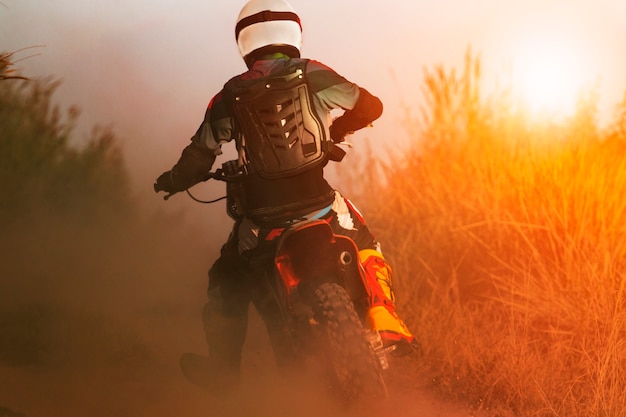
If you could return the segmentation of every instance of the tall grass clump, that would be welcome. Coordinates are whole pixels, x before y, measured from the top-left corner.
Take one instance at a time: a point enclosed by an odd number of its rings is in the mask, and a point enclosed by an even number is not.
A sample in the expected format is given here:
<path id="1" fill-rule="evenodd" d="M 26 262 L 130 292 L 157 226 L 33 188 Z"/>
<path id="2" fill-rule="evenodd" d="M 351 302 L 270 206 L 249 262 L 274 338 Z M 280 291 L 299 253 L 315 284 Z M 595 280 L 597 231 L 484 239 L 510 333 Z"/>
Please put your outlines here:
<path id="1" fill-rule="evenodd" d="M 17 74 L 17 71 L 13 67 L 14 63 L 13 61 L 13 57 L 16 52 L 4 52 L 0 51 L 0 81 L 13 79 L 17 79 L 26 80 L 27 78 Z"/>
<path id="2" fill-rule="evenodd" d="M 614 125 L 602 130 L 596 122 L 595 94 L 582 94 L 575 114 L 564 120 L 541 119 L 528 114 L 507 89 L 501 89 L 487 97 L 481 92 L 481 61 L 468 52 L 462 70 L 426 69 L 423 86 L 426 102 L 421 118 L 414 118 L 408 127 L 415 140 L 412 148 L 383 169 L 368 188 L 375 199 L 363 198 L 372 225 L 383 228 L 377 232 L 393 262 L 401 312 L 424 346 L 420 369 L 443 393 L 466 400 L 497 415 L 552 416 L 626 416 L 626 201 L 626 132 L 626 100 L 619 108 Z"/>

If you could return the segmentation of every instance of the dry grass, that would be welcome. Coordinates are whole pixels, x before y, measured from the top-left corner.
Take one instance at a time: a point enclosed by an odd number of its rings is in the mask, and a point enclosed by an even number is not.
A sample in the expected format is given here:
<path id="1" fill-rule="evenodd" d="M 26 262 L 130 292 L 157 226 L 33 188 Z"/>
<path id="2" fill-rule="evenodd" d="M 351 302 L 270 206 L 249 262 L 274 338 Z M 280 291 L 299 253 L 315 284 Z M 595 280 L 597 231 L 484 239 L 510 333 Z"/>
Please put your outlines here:
<path id="1" fill-rule="evenodd" d="M 424 371 L 438 388 L 453 396 L 470 400 L 476 406 L 497 415 L 552 416 L 626 416 L 626 198 L 626 141 L 623 110 L 612 128 L 602 132 L 595 123 L 594 95 L 582 97 L 576 116 L 560 123 L 533 120 L 513 104 L 504 90 L 487 99 L 480 96 L 480 62 L 468 53 L 465 69 L 459 74 L 439 68 L 425 73 L 425 90 L 427 101 L 422 120 L 411 125 L 419 143 L 403 157 L 401 169 L 386 168 L 385 181 L 375 180 L 368 187 L 374 197 L 365 208 L 371 225 L 385 228 L 377 231 L 394 263 L 401 310 L 425 346 Z"/>
<path id="2" fill-rule="evenodd" d="M 28 49 L 34 48 L 36 47 L 28 47 L 30 48 L 25 48 L 12 52 L 6 52 L 0 51 L 0 81 L 4 80 L 13 79 L 27 80 L 28 78 L 18 74 L 16 69 L 13 67 L 15 63 L 31 57 L 32 55 L 18 59 L 15 59 L 15 55 Z"/>

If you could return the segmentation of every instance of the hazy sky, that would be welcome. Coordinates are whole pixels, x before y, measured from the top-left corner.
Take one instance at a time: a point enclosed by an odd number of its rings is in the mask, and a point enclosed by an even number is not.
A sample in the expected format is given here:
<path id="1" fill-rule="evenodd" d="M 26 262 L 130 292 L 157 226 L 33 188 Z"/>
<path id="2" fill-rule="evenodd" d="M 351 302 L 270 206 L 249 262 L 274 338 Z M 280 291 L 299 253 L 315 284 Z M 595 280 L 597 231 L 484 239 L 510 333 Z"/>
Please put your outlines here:
<path id="1" fill-rule="evenodd" d="M 233 34 L 235 19 L 244 1 L 226 0 L 0 0 L 0 50 L 11 51 L 30 46 L 46 45 L 18 53 L 17 58 L 39 54 L 16 64 L 25 76 L 51 75 L 63 81 L 56 97 L 66 105 L 75 104 L 84 110 L 81 119 L 88 126 L 95 124 L 112 125 L 122 138 L 131 165 L 142 166 L 137 176 L 142 180 L 153 177 L 173 164 L 202 119 L 207 103 L 227 79 L 246 69 L 237 52 Z M 406 0 L 368 1 L 358 0 L 291 0 L 302 19 L 304 30 L 303 55 L 320 60 L 381 97 L 385 105 L 385 114 L 365 135 L 388 147 L 407 139 L 406 131 L 397 127 L 403 116 L 402 105 L 407 105 L 417 114 L 423 67 L 436 65 L 459 66 L 468 45 L 482 57 L 487 77 L 509 66 L 524 50 L 526 63 L 548 62 L 556 56 L 568 56 L 569 71 L 591 81 L 600 77 L 604 114 L 621 98 L 626 86 L 626 0 L 440 0 L 436 1 Z"/>

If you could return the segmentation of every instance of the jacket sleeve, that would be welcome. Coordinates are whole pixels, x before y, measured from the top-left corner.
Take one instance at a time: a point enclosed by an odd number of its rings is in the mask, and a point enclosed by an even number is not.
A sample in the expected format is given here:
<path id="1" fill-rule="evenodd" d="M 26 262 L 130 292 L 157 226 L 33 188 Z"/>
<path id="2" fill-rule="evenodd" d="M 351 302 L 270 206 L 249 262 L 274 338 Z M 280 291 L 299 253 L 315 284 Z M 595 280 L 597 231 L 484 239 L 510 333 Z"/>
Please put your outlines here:
<path id="1" fill-rule="evenodd" d="M 225 110 L 224 104 L 221 100 L 222 93 L 220 93 L 211 100 L 202 123 L 192 138 L 190 144 L 185 147 L 178 161 L 171 170 L 173 183 L 180 189 L 186 189 L 203 180 L 212 167 L 217 157 L 221 152 L 221 144 L 232 140 L 232 118 Z"/>
<path id="2" fill-rule="evenodd" d="M 359 87 L 359 96 L 353 108 L 345 111 L 343 115 L 334 120 L 330 128 L 330 135 L 334 142 L 341 142 L 347 134 L 354 132 L 367 126 L 380 117 L 383 110 L 383 106 L 380 99 L 368 92 L 366 89 Z"/>
<path id="3" fill-rule="evenodd" d="M 188 188 L 202 181 L 206 175 L 211 169 L 216 158 L 216 154 L 210 149 L 200 145 L 196 141 L 192 141 L 183 151 L 178 161 L 171 170 L 172 182 L 178 189 L 183 190 Z"/>
<path id="4" fill-rule="evenodd" d="M 367 90 L 341 76 L 329 67 L 317 61 L 310 60 L 307 67 L 309 79 L 316 96 L 327 112 L 336 109 L 344 109 L 344 114 L 334 120 L 330 128 L 331 138 L 336 142 L 340 142 L 346 134 L 356 131 L 369 125 L 381 116 L 383 109 L 383 105 L 379 98 L 373 95 Z"/>

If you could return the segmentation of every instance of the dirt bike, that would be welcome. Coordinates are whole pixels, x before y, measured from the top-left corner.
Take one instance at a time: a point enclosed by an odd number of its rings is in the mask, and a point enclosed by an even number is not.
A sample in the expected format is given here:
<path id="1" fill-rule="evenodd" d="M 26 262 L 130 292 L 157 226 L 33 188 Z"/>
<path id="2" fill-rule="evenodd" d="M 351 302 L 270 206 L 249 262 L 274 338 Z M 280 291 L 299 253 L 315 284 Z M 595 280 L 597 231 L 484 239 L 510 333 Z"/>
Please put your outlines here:
<path id="1" fill-rule="evenodd" d="M 388 356 L 394 347 L 385 347 L 378 332 L 367 328 L 365 320 L 370 298 L 363 268 L 359 260 L 358 249 L 353 240 L 345 236 L 335 234 L 327 221 L 320 219 L 302 219 L 270 230 L 265 240 L 274 241 L 276 249 L 270 261 L 263 270 L 263 278 L 273 300 L 278 307 L 281 325 L 280 333 L 287 338 L 291 347 L 290 353 L 303 362 L 313 362 L 315 367 L 323 367 L 327 385 L 343 400 L 350 402 L 360 398 L 388 399 L 388 393 L 383 374 L 388 367 Z M 227 187 L 236 187 L 237 175 L 226 174 L 224 168 L 208 174 L 205 180 L 214 179 L 226 182 Z M 227 197 L 227 211 L 231 217 L 238 216 L 236 203 L 230 196 L 208 201 L 198 200 L 187 191 L 194 200 L 208 204 Z"/>

